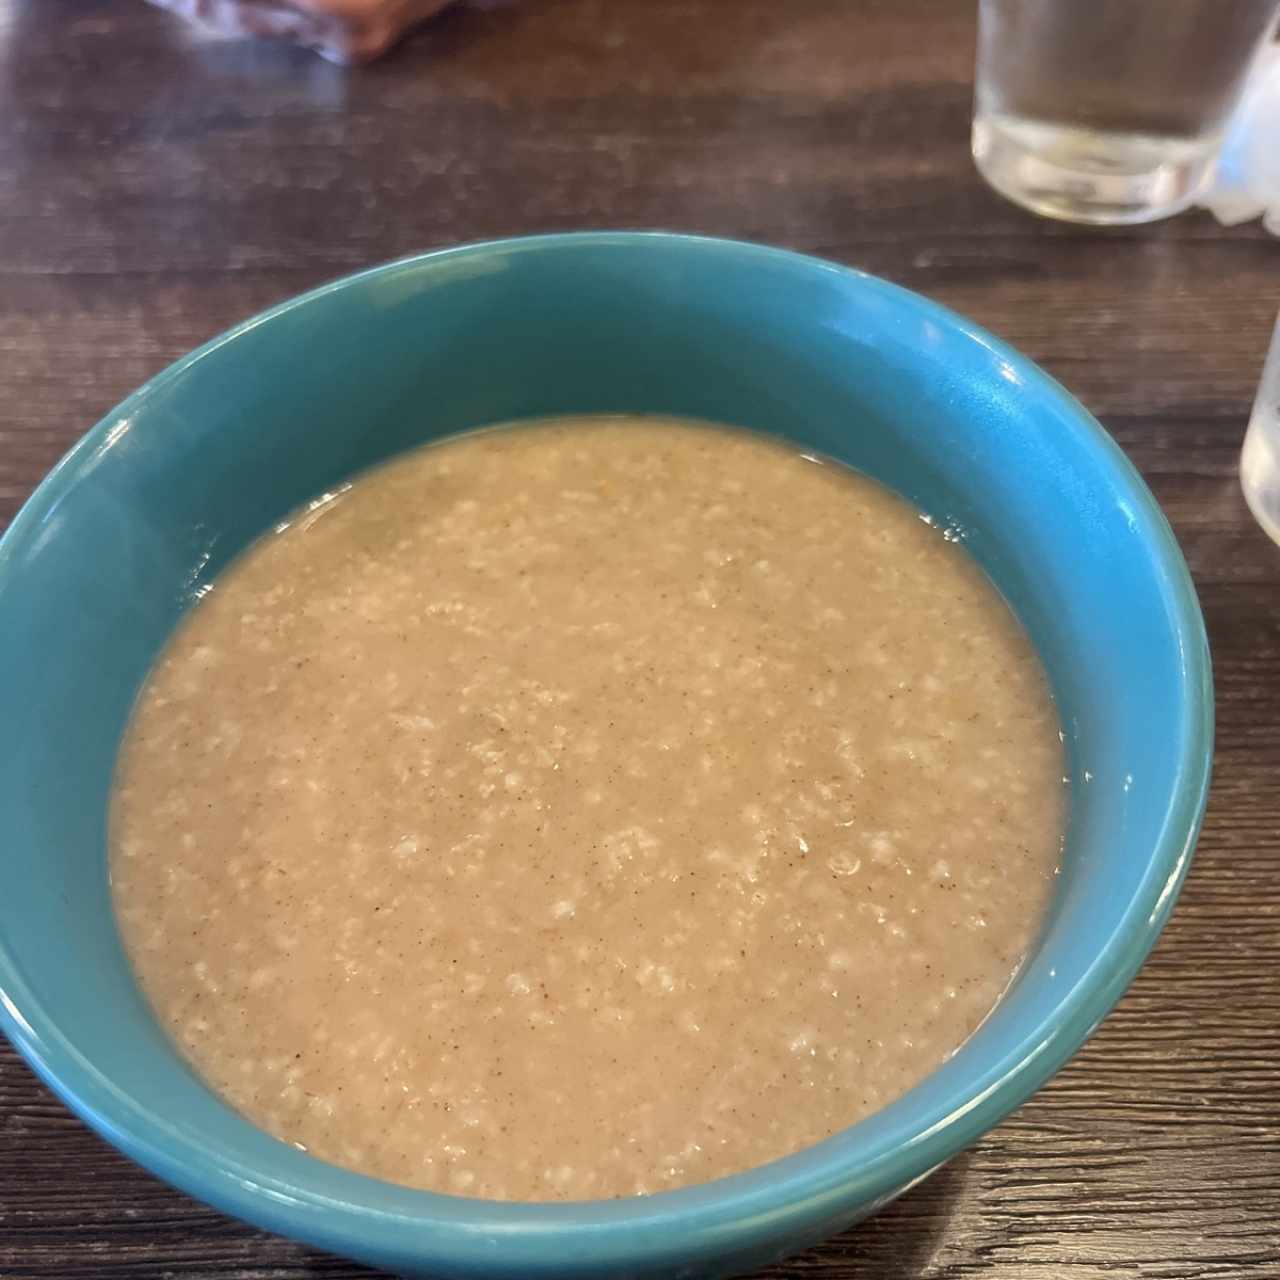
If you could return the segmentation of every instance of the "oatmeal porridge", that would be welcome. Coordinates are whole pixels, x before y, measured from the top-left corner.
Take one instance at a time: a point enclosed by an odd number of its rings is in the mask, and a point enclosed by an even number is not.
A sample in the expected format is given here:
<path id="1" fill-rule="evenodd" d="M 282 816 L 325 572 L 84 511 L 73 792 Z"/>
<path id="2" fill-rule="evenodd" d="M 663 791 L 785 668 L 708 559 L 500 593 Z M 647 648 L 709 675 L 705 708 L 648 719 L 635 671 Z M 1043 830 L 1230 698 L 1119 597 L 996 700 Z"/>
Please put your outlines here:
<path id="1" fill-rule="evenodd" d="M 248 551 L 190 612 L 143 687 L 121 754 L 111 822 L 111 885 L 127 950 L 158 1017 L 202 1077 L 256 1124 L 320 1158 L 396 1182 L 464 1195 L 537 1200 L 629 1196 L 706 1180 L 798 1150 L 883 1107 L 941 1064 L 988 1014 L 1034 940 L 1050 895 L 1064 824 L 1063 752 L 1047 683 L 1025 634 L 967 553 L 874 481 L 759 436 L 667 419 L 569 419 L 472 434 L 412 453 L 318 499 Z"/>

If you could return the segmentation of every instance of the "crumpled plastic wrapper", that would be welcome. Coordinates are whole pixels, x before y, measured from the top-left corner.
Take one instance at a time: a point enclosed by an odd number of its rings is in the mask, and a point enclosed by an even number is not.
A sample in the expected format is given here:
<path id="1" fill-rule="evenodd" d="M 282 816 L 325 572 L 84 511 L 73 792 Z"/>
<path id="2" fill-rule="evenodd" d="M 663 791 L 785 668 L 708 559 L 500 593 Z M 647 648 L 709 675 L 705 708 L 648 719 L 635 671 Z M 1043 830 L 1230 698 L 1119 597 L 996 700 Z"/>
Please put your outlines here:
<path id="1" fill-rule="evenodd" d="M 369 62 L 387 51 L 411 28 L 452 4 L 455 0 L 149 0 L 197 24 L 207 34 L 224 38 L 261 37 L 281 39 L 310 48 L 329 60 L 346 65 Z"/>
<path id="2" fill-rule="evenodd" d="M 1280 44 L 1267 47 L 1252 70 L 1243 98 L 1227 130 L 1227 135 L 1208 186 L 1197 199 L 1198 204 L 1208 209 L 1223 225 L 1235 225 L 1261 216 L 1267 230 L 1280 237 Z"/>

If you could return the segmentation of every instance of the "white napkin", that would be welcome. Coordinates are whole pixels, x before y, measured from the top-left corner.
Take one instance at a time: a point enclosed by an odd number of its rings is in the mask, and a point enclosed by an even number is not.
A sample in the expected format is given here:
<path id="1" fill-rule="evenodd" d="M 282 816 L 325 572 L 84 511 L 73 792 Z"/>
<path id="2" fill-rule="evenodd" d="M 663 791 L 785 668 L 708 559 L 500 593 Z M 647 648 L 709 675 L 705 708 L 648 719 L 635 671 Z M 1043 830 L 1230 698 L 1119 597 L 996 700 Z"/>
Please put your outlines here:
<path id="1" fill-rule="evenodd" d="M 1224 225 L 1232 225 L 1261 216 L 1266 229 L 1280 237 L 1280 43 L 1267 47 L 1252 70 L 1246 91 L 1227 131 L 1226 139 L 1207 187 L 1196 200 L 1198 204 L 1208 209 Z"/>

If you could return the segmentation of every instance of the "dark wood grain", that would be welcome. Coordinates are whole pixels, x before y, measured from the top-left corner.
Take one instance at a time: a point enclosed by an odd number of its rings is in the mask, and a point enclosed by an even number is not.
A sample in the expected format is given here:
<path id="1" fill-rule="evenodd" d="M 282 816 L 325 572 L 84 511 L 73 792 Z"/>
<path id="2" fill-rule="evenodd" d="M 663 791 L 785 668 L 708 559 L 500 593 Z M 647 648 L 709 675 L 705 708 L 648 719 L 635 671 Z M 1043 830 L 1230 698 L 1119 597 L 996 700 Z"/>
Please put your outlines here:
<path id="1" fill-rule="evenodd" d="M 1236 455 L 1280 291 L 1280 245 L 1252 227 L 1224 231 L 1202 214 L 1127 232 L 1092 232 L 1030 219 L 986 191 L 967 159 L 973 0 L 532 0 L 498 11 L 456 11 L 425 28 L 383 64 L 348 73 L 286 48 L 200 42 L 171 18 L 132 0 L 0 0 L 0 524 L 67 446 L 127 391 L 199 341 L 267 304 L 347 270 L 430 246 L 515 232 L 586 227 L 669 227 L 762 239 L 820 252 L 932 294 L 1008 338 L 1066 382 L 1113 431 L 1162 500 L 1191 563 L 1207 615 L 1217 668 L 1219 749 L 1211 806 L 1195 867 L 1165 937 L 1131 991 L 1092 1042 L 1033 1102 L 962 1158 L 864 1226 L 768 1274 L 781 1279 L 1273 1280 L 1280 1275 L 1280 554 L 1250 522 L 1237 488 Z M 167 1189 L 108 1148 L 66 1113 L 7 1047 L 0 1048 L 0 1278 L 288 1280 L 373 1273 L 241 1226 Z"/>

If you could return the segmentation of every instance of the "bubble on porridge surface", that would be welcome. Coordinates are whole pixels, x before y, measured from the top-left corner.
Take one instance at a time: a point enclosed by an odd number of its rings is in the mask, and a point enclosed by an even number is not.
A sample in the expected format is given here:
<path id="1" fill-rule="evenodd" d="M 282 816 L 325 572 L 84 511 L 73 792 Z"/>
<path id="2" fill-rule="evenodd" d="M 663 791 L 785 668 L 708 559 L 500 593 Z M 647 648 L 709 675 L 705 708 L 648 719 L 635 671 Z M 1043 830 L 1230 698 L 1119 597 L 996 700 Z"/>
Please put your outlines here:
<path id="1" fill-rule="evenodd" d="M 932 525 L 883 489 L 835 464 L 741 432 L 658 420 L 593 419 L 478 434 L 407 455 L 294 513 L 221 576 L 176 634 L 142 691 L 121 758 L 111 817 L 110 882 L 130 960 L 174 1042 L 215 1089 L 271 1133 L 318 1157 L 401 1183 L 459 1195 L 558 1200 L 632 1195 L 693 1183 L 762 1163 L 830 1135 L 892 1100 L 946 1060 L 985 1016 L 1034 940 L 1058 864 L 1065 798 L 1061 730 L 1027 639 L 944 522 Z"/>

